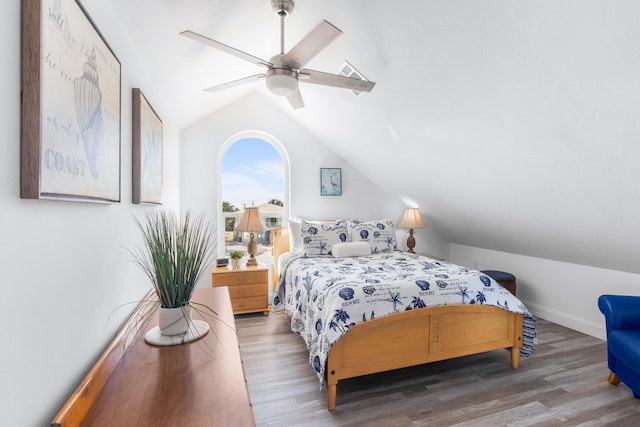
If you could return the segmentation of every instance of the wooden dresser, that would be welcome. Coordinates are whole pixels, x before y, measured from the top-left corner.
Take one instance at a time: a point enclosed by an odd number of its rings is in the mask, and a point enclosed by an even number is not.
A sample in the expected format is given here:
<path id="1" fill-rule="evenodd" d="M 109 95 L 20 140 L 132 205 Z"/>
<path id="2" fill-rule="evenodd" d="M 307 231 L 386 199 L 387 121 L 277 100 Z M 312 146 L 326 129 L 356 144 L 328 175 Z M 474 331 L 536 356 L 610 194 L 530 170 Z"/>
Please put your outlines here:
<path id="1" fill-rule="evenodd" d="M 228 290 L 224 287 L 196 289 L 192 301 L 205 305 L 218 312 L 218 318 L 200 315 L 193 309 L 194 319 L 202 319 L 210 324 L 211 330 L 201 339 L 185 344 L 163 347 L 152 346 L 144 342 L 143 334 L 157 323 L 157 312 L 140 330 L 135 340 L 123 354 L 122 337 L 117 337 L 99 361 L 53 421 L 53 426 L 217 426 L 255 426 L 253 412 L 242 364 Z"/>
<path id="2" fill-rule="evenodd" d="M 214 267 L 212 270 L 212 287 L 226 286 L 228 287 L 234 314 L 239 314 L 261 312 L 265 315 L 269 315 L 268 286 L 269 267 L 263 265 L 259 265 L 255 267 L 249 267 L 243 266 L 238 269 L 233 269 L 229 267 Z"/>

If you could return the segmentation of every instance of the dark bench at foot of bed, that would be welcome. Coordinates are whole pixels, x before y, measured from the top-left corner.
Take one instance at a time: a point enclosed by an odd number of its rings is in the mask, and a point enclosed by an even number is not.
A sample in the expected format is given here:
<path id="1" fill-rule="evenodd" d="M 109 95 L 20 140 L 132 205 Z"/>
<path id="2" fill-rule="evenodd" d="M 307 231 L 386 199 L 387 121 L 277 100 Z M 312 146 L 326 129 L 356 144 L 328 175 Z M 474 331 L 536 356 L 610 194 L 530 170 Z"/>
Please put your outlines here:
<path id="1" fill-rule="evenodd" d="M 484 270 L 481 272 L 493 279 L 510 292 L 515 296 L 516 294 L 516 277 L 512 274 L 507 272 L 496 270 Z"/>

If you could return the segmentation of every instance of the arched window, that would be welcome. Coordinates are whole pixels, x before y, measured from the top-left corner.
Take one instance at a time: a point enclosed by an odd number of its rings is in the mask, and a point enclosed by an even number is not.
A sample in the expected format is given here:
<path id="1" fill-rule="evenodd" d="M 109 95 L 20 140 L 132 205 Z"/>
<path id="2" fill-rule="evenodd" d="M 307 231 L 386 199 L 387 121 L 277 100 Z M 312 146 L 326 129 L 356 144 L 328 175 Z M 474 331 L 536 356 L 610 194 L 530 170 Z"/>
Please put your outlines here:
<path id="1" fill-rule="evenodd" d="M 259 262 L 269 265 L 273 262 L 271 247 L 271 230 L 285 224 L 288 218 L 289 206 L 289 170 L 289 158 L 282 144 L 273 136 L 260 132 L 241 132 L 229 138 L 221 148 L 218 157 L 218 179 L 217 204 L 219 211 L 218 230 L 225 230 L 225 234 L 219 233 L 218 250 L 220 257 L 231 250 L 239 249 L 246 252 L 247 237 L 232 230 L 239 223 L 244 207 L 259 206 L 262 218 L 268 229 L 265 233 L 256 236 L 258 247 L 257 257 Z"/>

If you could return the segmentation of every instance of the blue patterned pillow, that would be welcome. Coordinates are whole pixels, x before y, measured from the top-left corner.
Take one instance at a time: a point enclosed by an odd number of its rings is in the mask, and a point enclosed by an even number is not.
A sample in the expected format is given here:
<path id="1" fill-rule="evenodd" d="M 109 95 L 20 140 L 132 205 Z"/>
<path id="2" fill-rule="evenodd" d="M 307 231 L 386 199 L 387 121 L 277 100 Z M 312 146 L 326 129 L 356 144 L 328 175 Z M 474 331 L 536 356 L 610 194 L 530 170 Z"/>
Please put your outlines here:
<path id="1" fill-rule="evenodd" d="M 307 256 L 332 256 L 332 248 L 334 244 L 348 241 L 348 228 L 346 220 L 340 220 L 331 222 L 313 223 L 301 220 L 301 233 L 304 251 Z"/>
<path id="2" fill-rule="evenodd" d="M 363 222 L 356 220 L 351 221 L 349 225 L 351 241 L 355 242 L 362 241 L 368 242 L 371 246 L 372 253 L 392 252 L 397 249 L 397 244 L 395 232 L 395 227 L 392 221 L 387 219 L 382 220 L 368 221 Z"/>

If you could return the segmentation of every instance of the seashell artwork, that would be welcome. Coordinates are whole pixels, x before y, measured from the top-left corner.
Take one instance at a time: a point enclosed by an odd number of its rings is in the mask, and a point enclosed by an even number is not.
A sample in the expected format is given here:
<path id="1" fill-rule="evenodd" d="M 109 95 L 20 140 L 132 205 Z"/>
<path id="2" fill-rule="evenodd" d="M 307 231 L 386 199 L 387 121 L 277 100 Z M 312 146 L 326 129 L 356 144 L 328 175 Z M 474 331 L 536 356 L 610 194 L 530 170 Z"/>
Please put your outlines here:
<path id="1" fill-rule="evenodd" d="M 21 95 L 23 104 L 22 121 L 25 131 L 21 139 L 21 198 L 31 199 L 50 198 L 104 202 L 119 202 L 121 195 L 121 64 L 79 3 L 72 0 L 35 0 L 28 3 L 33 11 L 22 16 L 24 27 L 33 29 L 33 34 L 23 38 L 22 76 L 29 76 L 23 83 Z"/>
<path id="2" fill-rule="evenodd" d="M 74 80 L 74 95 L 76 114 L 78 123 L 81 133 L 85 153 L 91 174 L 94 178 L 98 178 L 97 163 L 97 152 L 99 147 L 100 141 L 99 137 L 102 123 L 102 112 L 101 108 L 102 94 L 99 85 L 99 76 L 97 70 L 95 49 L 92 49 L 87 56 L 86 62 L 84 63 L 82 76 Z"/>

